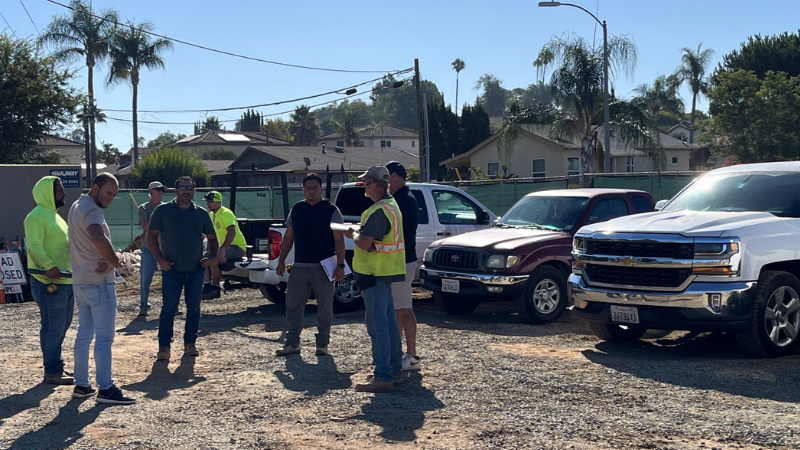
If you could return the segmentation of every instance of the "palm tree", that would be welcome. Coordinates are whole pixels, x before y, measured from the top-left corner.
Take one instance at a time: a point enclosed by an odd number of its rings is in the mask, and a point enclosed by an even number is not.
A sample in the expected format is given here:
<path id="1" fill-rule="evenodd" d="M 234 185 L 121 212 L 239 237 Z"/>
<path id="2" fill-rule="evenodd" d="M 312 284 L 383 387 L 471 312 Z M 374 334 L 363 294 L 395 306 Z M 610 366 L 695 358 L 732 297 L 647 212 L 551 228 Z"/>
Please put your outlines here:
<path id="1" fill-rule="evenodd" d="M 140 79 L 140 72 L 141 68 L 154 69 L 164 69 L 165 65 L 162 55 L 165 51 L 173 49 L 173 45 L 170 40 L 162 38 L 152 40 L 148 33 L 153 31 L 153 24 L 149 22 L 144 22 L 137 25 L 128 20 L 126 26 L 117 28 L 113 36 L 110 51 L 110 69 L 107 84 L 111 85 L 119 83 L 125 80 L 130 82 L 132 90 L 133 158 L 131 164 L 135 166 L 138 161 L 138 122 L 137 117 L 138 87 Z"/>
<path id="2" fill-rule="evenodd" d="M 675 75 L 666 76 L 661 74 L 654 81 L 652 85 L 642 84 L 634 89 L 636 96 L 632 101 L 638 106 L 647 112 L 654 123 L 659 124 L 660 115 L 662 111 L 673 113 L 677 115 L 682 115 L 685 111 L 683 102 L 679 96 L 678 89 L 680 82 Z"/>
<path id="3" fill-rule="evenodd" d="M 456 58 L 451 64 L 453 68 L 457 74 L 456 83 L 456 87 L 455 108 L 456 116 L 458 116 L 459 112 L 458 94 L 459 88 L 459 74 L 466 66 L 465 62 L 461 58 Z"/>
<path id="4" fill-rule="evenodd" d="M 694 126 L 696 115 L 696 107 L 697 97 L 701 94 L 705 95 L 708 91 L 708 81 L 706 75 L 706 70 L 709 65 L 714 54 L 714 50 L 709 48 L 701 51 L 702 43 L 700 43 L 696 51 L 684 46 L 682 50 L 681 65 L 676 69 L 675 74 L 681 83 L 687 82 L 693 95 L 692 100 L 692 108 L 690 126 L 690 143 L 694 143 Z"/>
<path id="5" fill-rule="evenodd" d="M 39 43 L 52 45 L 57 48 L 53 57 L 61 61 L 72 62 L 81 57 L 85 58 L 85 63 L 88 69 L 88 84 L 89 104 L 94 106 L 93 73 L 96 63 L 103 60 L 108 54 L 113 31 L 118 20 L 118 13 L 112 9 L 106 9 L 95 15 L 91 8 L 79 0 L 72 0 L 70 4 L 72 11 L 71 15 L 56 16 L 38 38 Z M 95 120 L 88 120 L 88 126 L 90 130 L 90 141 L 86 159 L 88 176 L 91 180 L 96 173 L 95 148 Z"/>
<path id="6" fill-rule="evenodd" d="M 505 119 L 500 138 L 499 152 L 505 152 L 510 155 L 522 124 L 536 124 L 547 125 L 550 137 L 556 140 L 581 141 L 581 174 L 598 172 L 594 168 L 600 166 L 603 160 L 597 137 L 598 131 L 604 124 L 603 97 L 603 48 L 591 48 L 584 39 L 578 37 L 552 38 L 541 50 L 534 64 L 542 73 L 542 80 L 548 68 L 555 67 L 549 83 L 555 106 L 539 104 L 525 108 L 514 107 Z M 642 110 L 630 102 L 614 99 L 610 105 L 610 123 L 613 134 L 622 145 L 635 146 L 648 152 L 657 152 L 658 145 L 652 135 L 653 124 Z M 608 42 L 609 62 L 615 70 L 631 74 L 636 61 L 636 48 L 633 42 L 623 37 L 612 37 Z"/>
<path id="7" fill-rule="evenodd" d="M 306 105 L 301 105 L 296 107 L 294 112 L 290 115 L 292 122 L 289 128 L 290 132 L 294 138 L 296 145 L 310 146 L 313 145 L 319 131 L 319 126 L 316 121 L 316 117 L 315 113 L 310 111 L 310 107 Z"/>

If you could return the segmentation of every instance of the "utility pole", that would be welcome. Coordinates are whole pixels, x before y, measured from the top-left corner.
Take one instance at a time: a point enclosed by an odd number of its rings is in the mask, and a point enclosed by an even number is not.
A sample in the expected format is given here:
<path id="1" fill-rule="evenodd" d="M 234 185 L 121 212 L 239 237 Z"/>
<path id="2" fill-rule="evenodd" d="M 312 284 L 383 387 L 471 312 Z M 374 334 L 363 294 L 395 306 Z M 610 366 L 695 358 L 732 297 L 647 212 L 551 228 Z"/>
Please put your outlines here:
<path id="1" fill-rule="evenodd" d="M 426 148 L 424 144 L 425 140 L 423 130 L 423 106 L 421 90 L 421 82 L 418 59 L 415 59 L 414 68 L 414 82 L 416 93 L 418 127 L 419 158 L 419 162 L 421 181 L 428 181 L 429 177 L 426 171 L 425 162 L 426 154 Z"/>

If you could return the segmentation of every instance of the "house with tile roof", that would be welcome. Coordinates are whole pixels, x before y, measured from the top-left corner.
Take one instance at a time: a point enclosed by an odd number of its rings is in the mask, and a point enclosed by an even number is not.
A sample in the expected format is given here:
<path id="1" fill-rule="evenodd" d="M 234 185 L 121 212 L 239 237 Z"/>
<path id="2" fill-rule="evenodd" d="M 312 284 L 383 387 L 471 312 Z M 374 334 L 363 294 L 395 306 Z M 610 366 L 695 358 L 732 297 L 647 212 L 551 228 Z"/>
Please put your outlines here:
<path id="1" fill-rule="evenodd" d="M 381 148 L 392 147 L 400 149 L 417 154 L 419 153 L 419 138 L 418 133 L 400 128 L 389 126 L 377 126 L 373 128 L 368 127 L 361 130 L 360 139 L 360 146 L 369 147 L 377 147 Z M 329 149 L 336 147 L 345 147 L 346 142 L 342 134 L 335 132 L 321 136 L 317 138 L 317 146 L 325 145 Z"/>
<path id="2" fill-rule="evenodd" d="M 291 142 L 261 133 L 253 132 L 238 132 L 223 130 L 211 130 L 199 135 L 188 136 L 179 140 L 172 145 L 196 155 L 208 149 L 228 149 L 234 151 L 238 157 L 245 149 L 252 145 L 267 146 L 289 146 L 293 145 Z"/>
<path id="3" fill-rule="evenodd" d="M 485 174 L 491 177 L 505 174 L 525 178 L 568 176 L 580 174 L 580 161 L 581 143 L 556 140 L 549 137 L 546 127 L 538 126 L 530 126 L 523 129 L 510 154 L 499 151 L 499 133 L 494 134 L 468 151 L 445 160 L 439 164 L 449 169 L 457 167 L 462 174 L 468 173 L 469 167 L 480 167 Z M 617 173 L 651 171 L 650 159 L 640 150 L 623 146 L 612 137 L 611 155 L 612 163 L 612 172 Z M 666 171 L 690 171 L 692 152 L 699 146 L 690 144 L 662 133 L 660 137 L 666 156 Z"/>
<path id="4" fill-rule="evenodd" d="M 45 135 L 45 137 L 39 140 L 37 147 L 41 149 L 46 153 L 54 152 L 58 153 L 65 164 L 80 165 L 85 152 L 85 148 L 84 144 L 68 139 L 53 135 Z"/>

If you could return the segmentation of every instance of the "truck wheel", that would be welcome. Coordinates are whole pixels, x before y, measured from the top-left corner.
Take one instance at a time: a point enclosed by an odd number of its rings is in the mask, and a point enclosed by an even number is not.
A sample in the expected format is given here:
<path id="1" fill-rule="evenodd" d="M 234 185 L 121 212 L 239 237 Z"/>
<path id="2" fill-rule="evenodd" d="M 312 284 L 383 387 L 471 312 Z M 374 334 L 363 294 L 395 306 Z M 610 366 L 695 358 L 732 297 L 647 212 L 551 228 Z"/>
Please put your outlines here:
<path id="1" fill-rule="evenodd" d="M 596 336 L 608 342 L 621 343 L 631 342 L 639 339 L 647 332 L 647 328 L 637 328 L 613 324 L 607 324 L 595 322 L 589 322 L 590 327 Z"/>
<path id="2" fill-rule="evenodd" d="M 459 295 L 449 293 L 433 292 L 434 303 L 442 310 L 447 313 L 455 315 L 466 315 L 471 313 L 476 309 L 480 302 L 480 297 Z"/>
<path id="3" fill-rule="evenodd" d="M 352 274 L 348 274 L 341 282 L 336 282 L 334 288 L 333 307 L 334 313 L 343 313 L 356 311 L 363 306 L 363 298 L 360 287 L 355 282 Z"/>
<path id="4" fill-rule="evenodd" d="M 759 278 L 754 307 L 750 320 L 749 330 L 736 333 L 737 342 L 741 351 L 748 355 L 760 357 L 773 357 L 786 356 L 795 353 L 800 343 L 798 332 L 800 328 L 800 282 L 796 276 L 789 273 L 780 271 L 764 271 Z"/>
<path id="5" fill-rule="evenodd" d="M 282 283 L 281 285 L 263 285 L 259 286 L 259 290 L 265 298 L 273 303 L 278 304 L 285 304 L 286 298 L 286 291 L 285 287 Z"/>
<path id="6" fill-rule="evenodd" d="M 556 268 L 548 266 L 540 266 L 532 272 L 522 296 L 517 298 L 516 305 L 518 311 L 529 323 L 538 324 L 552 322 L 559 318 L 567 306 L 566 281 L 564 274 Z"/>

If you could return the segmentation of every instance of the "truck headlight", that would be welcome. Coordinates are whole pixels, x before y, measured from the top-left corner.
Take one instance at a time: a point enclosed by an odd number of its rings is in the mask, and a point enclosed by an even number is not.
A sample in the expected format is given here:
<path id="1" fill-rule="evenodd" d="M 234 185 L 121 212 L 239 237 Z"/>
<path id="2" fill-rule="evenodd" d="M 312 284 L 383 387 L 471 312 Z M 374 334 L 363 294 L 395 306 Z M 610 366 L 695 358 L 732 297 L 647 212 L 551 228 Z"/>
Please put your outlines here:
<path id="1" fill-rule="evenodd" d="M 741 261 L 740 247 L 738 239 L 729 239 L 725 240 L 699 240 L 695 242 L 694 247 L 693 270 L 693 275 L 710 276 L 731 276 L 738 275 Z"/>
<path id="2" fill-rule="evenodd" d="M 434 258 L 434 250 L 429 248 L 425 250 L 423 258 L 423 262 L 427 262 L 428 263 L 433 262 Z"/>
<path id="3" fill-rule="evenodd" d="M 487 268 L 501 269 L 506 268 L 512 268 L 518 264 L 519 260 L 519 255 L 491 255 L 487 260 L 485 264 Z"/>
<path id="4" fill-rule="evenodd" d="M 573 250 L 581 252 L 585 251 L 585 238 L 581 237 L 574 237 L 573 242 Z"/>

